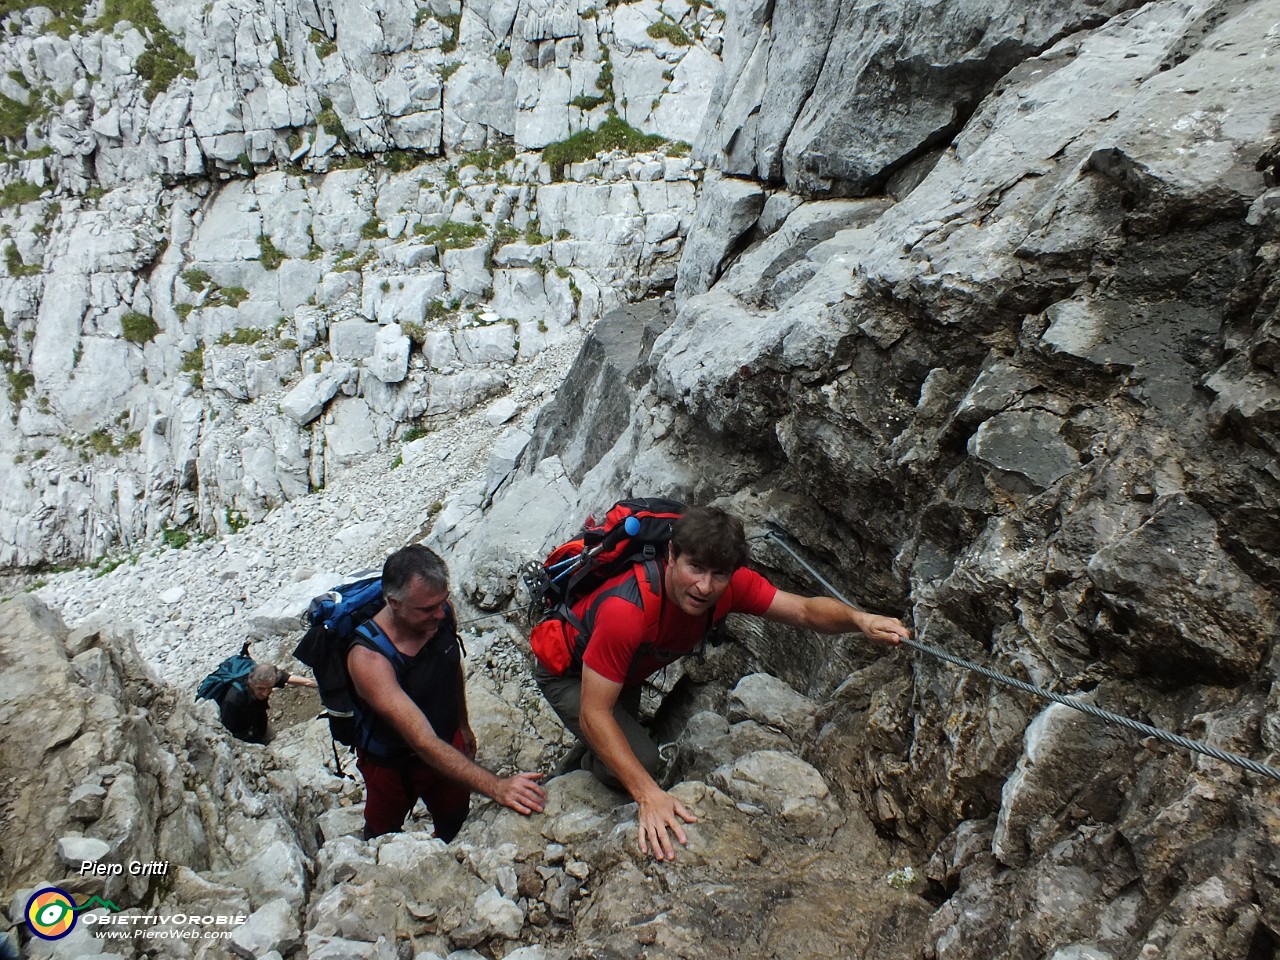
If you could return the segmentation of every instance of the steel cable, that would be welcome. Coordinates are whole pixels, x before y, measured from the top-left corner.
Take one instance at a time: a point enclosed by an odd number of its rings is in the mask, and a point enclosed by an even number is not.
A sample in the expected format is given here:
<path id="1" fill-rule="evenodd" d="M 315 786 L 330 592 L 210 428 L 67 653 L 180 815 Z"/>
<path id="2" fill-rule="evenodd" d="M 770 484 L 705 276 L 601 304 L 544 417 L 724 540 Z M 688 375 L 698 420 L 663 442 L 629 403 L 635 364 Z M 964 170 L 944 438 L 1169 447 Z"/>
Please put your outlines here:
<path id="1" fill-rule="evenodd" d="M 988 668 L 950 653 L 940 648 L 912 639 L 904 639 L 902 644 L 920 652 L 976 673 L 989 679 L 1033 695 L 1064 705 L 1093 717 L 1213 758 L 1275 780 L 1280 781 L 1280 770 L 1256 761 L 1127 717 L 1102 709 L 1073 697 L 1056 693 Z M 772 530 L 753 539 L 771 539 L 777 543 L 816 579 L 833 597 L 850 606 L 854 606 L 828 580 L 793 549 L 776 531 Z"/>

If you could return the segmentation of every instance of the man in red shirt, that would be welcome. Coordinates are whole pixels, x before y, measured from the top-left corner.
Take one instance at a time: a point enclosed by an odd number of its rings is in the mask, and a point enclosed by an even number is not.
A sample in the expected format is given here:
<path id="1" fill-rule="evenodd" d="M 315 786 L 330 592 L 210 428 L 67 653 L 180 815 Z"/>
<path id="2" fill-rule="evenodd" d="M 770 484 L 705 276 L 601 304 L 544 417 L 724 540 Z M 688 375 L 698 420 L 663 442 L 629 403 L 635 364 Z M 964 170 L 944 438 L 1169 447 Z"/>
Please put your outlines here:
<path id="1" fill-rule="evenodd" d="M 575 609 L 590 637 L 581 660 L 558 677 L 540 663 L 534 673 L 544 695 L 568 728 L 586 742 L 580 765 L 606 784 L 629 793 L 638 804 L 638 838 L 640 851 L 662 861 L 676 857 L 670 834 L 683 845 L 688 841 L 682 824 L 696 822 L 696 817 L 654 781 L 659 751 L 638 720 L 641 686 L 644 680 L 678 658 L 699 649 L 712 627 L 730 613 L 742 613 L 827 634 L 861 632 L 873 641 L 896 645 L 910 633 L 898 619 L 864 613 L 828 597 L 802 597 L 779 590 L 745 565 L 750 555 L 741 521 L 717 508 L 691 508 L 675 525 L 666 560 L 646 562 L 608 581 Z"/>

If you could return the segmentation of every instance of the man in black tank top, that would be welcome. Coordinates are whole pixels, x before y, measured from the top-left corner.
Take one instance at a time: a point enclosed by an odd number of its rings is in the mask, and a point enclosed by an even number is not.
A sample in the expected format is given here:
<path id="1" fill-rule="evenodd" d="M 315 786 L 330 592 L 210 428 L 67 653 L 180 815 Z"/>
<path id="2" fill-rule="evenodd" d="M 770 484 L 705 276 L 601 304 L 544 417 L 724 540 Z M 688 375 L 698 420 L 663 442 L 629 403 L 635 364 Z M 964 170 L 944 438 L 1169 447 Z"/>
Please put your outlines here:
<path id="1" fill-rule="evenodd" d="M 448 572 L 442 560 L 425 546 L 410 545 L 392 554 L 384 564 L 382 577 L 386 606 L 357 633 L 348 652 L 347 664 L 357 704 L 358 763 L 366 784 L 365 839 L 402 829 L 404 819 L 420 796 L 426 802 L 439 837 L 449 842 L 461 827 L 469 809 L 470 792 L 477 791 L 524 815 L 542 811 L 546 795 L 538 784 L 541 774 L 524 772 L 502 779 L 474 762 L 476 742 L 467 717 L 465 686 L 452 609 L 448 602 Z"/>

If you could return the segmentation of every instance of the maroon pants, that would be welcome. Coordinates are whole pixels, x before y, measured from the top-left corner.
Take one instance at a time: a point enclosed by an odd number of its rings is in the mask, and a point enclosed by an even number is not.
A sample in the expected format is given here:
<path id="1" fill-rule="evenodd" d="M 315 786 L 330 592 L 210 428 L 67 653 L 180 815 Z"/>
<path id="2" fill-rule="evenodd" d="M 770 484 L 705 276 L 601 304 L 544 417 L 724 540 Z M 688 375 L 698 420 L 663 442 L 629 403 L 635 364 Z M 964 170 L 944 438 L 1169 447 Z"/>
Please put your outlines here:
<path id="1" fill-rule="evenodd" d="M 416 757 L 395 766 L 388 766 L 375 762 L 358 750 L 357 766 L 364 778 L 366 791 L 365 812 L 365 839 L 403 830 L 404 820 L 419 798 L 424 801 L 432 817 L 436 837 L 448 842 L 458 833 L 469 811 L 470 790 L 429 767 Z M 464 751 L 462 735 L 458 731 L 453 740 L 453 746 Z"/>

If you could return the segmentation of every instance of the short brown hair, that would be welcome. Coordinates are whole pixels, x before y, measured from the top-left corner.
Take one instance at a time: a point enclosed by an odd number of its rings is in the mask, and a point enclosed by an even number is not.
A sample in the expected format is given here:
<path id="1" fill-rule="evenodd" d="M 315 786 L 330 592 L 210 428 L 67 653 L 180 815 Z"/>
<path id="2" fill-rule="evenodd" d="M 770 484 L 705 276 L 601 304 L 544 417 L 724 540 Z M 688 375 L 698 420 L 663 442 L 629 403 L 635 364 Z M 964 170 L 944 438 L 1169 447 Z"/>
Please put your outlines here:
<path id="1" fill-rule="evenodd" d="M 751 558 L 742 521 L 717 507 L 692 507 L 674 524 L 671 545 L 673 557 L 686 556 L 694 562 L 711 569 L 732 572 L 747 564 Z"/>

